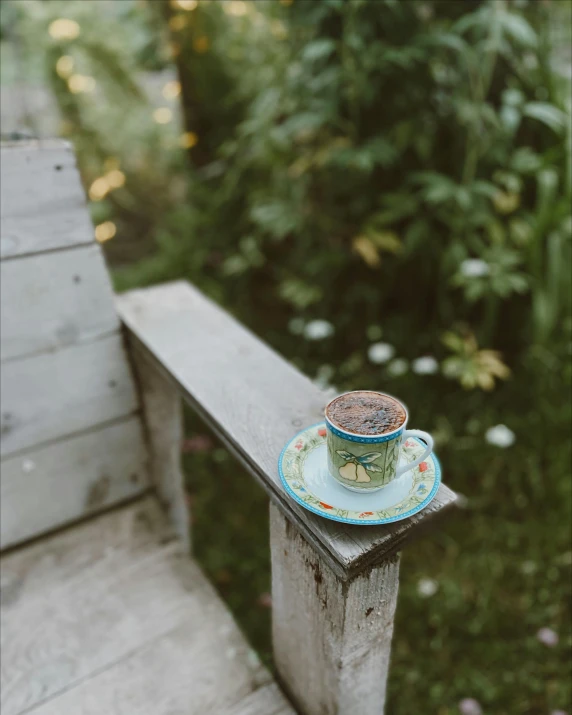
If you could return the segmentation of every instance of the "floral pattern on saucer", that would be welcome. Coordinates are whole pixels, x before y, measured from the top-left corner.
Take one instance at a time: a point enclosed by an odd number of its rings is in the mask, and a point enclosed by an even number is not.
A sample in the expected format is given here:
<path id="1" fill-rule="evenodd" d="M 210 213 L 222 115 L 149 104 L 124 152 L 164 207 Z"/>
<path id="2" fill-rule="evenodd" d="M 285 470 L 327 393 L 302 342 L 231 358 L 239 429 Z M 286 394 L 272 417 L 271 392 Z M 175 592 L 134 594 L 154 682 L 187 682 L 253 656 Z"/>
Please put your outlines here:
<path id="1" fill-rule="evenodd" d="M 412 477 L 411 484 L 405 497 L 384 509 L 358 511 L 341 508 L 320 500 L 307 486 L 304 474 L 304 465 L 309 455 L 319 447 L 326 447 L 326 430 L 323 422 L 307 428 L 298 434 L 284 447 L 279 460 L 279 469 L 281 480 L 288 494 L 304 507 L 326 518 L 342 522 L 356 524 L 383 524 L 405 519 L 423 509 L 434 498 L 440 483 L 440 464 L 433 453 L 409 473 Z M 414 461 L 424 450 L 425 445 L 415 438 L 409 437 L 401 446 L 401 459 L 406 462 Z"/>

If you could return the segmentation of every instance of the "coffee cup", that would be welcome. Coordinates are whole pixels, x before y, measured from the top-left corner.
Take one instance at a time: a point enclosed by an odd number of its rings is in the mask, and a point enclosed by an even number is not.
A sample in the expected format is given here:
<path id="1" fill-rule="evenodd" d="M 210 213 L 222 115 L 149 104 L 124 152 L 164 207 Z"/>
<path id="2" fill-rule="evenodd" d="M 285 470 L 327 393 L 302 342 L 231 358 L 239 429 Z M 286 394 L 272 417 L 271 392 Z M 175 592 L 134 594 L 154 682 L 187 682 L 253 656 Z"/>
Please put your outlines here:
<path id="1" fill-rule="evenodd" d="M 405 406 L 392 396 L 372 391 L 352 391 L 334 398 L 326 407 L 325 412 L 327 435 L 327 449 L 328 469 L 330 476 L 347 489 L 361 493 L 374 492 L 386 486 L 425 460 L 433 450 L 433 439 L 429 433 L 419 430 L 406 428 L 408 416 Z M 410 463 L 399 464 L 402 442 L 409 437 L 418 437 L 427 444 L 422 454 Z"/>

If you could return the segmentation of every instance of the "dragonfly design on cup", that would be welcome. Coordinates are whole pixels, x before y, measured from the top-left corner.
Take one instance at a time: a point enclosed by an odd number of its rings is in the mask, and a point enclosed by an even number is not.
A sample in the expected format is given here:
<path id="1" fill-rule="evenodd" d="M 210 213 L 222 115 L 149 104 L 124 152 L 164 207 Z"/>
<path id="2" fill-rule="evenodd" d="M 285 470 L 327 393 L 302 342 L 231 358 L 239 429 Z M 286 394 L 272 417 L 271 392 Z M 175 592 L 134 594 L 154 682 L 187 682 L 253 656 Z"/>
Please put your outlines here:
<path id="1" fill-rule="evenodd" d="M 347 463 L 338 469 L 340 476 L 344 479 L 351 481 L 362 482 L 370 482 L 371 478 L 367 471 L 376 472 L 383 472 L 382 468 L 373 463 L 377 458 L 381 456 L 381 452 L 372 452 L 359 456 L 354 455 L 344 450 L 336 450 L 337 454 L 344 459 Z"/>

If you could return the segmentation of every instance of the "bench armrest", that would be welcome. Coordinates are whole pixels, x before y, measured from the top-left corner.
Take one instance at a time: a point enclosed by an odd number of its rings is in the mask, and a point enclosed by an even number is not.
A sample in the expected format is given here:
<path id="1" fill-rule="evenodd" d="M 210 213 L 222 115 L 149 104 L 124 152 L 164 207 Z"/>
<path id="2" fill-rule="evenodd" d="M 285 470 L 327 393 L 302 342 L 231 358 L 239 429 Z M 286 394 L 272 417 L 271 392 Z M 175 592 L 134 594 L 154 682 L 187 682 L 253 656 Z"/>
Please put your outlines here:
<path id="1" fill-rule="evenodd" d="M 278 458 L 285 443 L 299 430 L 320 420 L 329 398 L 305 376 L 222 309 L 187 282 L 179 281 L 118 295 L 117 304 L 120 317 L 127 330 L 130 347 L 154 363 L 265 489 L 273 502 L 298 529 L 341 579 L 347 579 L 395 553 L 420 526 L 454 503 L 456 495 L 443 483 L 430 506 L 411 518 L 389 525 L 364 528 L 326 520 L 303 509 L 288 497 L 279 479 Z"/>

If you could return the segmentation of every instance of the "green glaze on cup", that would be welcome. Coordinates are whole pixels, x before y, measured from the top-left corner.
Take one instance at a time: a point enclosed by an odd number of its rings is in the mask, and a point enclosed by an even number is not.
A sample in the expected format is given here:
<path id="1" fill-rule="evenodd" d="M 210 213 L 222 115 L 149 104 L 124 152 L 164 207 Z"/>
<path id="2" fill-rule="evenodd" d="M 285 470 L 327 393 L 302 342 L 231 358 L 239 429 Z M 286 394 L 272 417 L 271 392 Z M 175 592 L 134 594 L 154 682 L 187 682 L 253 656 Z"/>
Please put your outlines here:
<path id="1" fill-rule="evenodd" d="M 399 428 L 381 435 L 364 435 L 348 432 L 331 423 L 327 416 L 328 404 L 326 411 L 328 470 L 331 476 L 343 486 L 353 491 L 377 491 L 422 462 L 429 456 L 433 447 L 433 439 L 428 433 L 418 430 L 406 430 L 407 412 L 404 406 L 405 420 Z M 418 437 L 428 444 L 425 450 L 414 462 L 398 466 L 402 441 L 410 436 Z"/>

